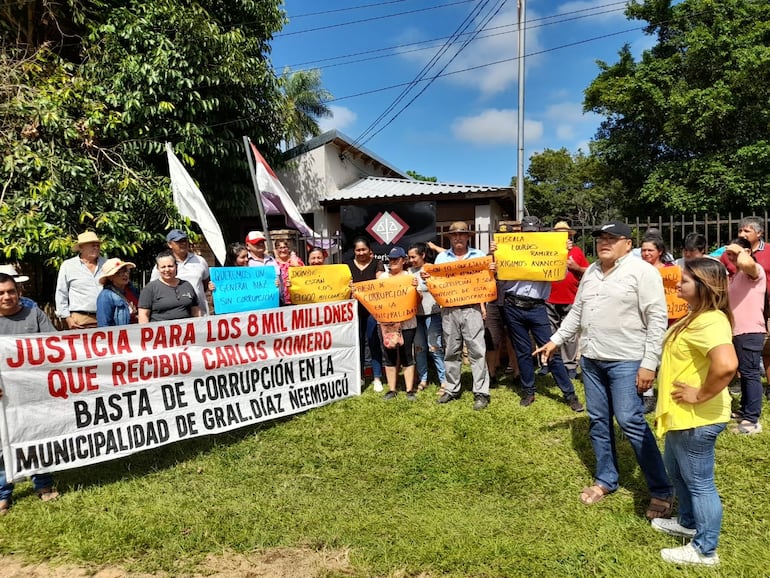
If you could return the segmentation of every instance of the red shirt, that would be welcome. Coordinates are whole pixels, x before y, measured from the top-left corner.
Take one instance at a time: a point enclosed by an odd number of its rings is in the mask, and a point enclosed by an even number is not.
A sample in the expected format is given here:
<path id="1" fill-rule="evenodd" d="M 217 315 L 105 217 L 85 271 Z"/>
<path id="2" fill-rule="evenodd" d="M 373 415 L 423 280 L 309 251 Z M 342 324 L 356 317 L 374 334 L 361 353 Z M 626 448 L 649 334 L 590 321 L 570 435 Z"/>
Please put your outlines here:
<path id="1" fill-rule="evenodd" d="M 572 304 L 575 299 L 579 284 L 580 278 L 567 268 L 566 278 L 561 281 L 552 282 L 551 292 L 547 302 L 554 304 Z M 589 263 L 581 249 L 577 245 L 573 245 L 572 249 L 569 250 L 568 254 L 580 267 L 588 267 Z"/>

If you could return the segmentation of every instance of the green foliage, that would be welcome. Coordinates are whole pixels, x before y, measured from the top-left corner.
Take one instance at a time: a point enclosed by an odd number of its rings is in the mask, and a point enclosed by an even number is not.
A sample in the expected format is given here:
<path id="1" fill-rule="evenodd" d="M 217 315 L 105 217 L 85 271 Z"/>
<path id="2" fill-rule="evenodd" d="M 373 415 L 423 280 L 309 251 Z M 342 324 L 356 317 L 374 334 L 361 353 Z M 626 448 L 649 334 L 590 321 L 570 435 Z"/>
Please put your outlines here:
<path id="1" fill-rule="evenodd" d="M 414 179 L 419 181 L 430 182 L 437 182 L 437 177 L 433 176 L 425 176 L 412 170 L 407 170 L 405 173 Z"/>
<path id="2" fill-rule="evenodd" d="M 547 149 L 531 157 L 525 187 L 525 204 L 529 213 L 537 216 L 547 223 L 553 223 L 564 218 L 573 224 L 599 222 L 615 217 L 613 209 L 619 195 L 619 183 L 607 179 L 596 157 L 588 156 L 581 152 L 572 155 L 564 148 L 559 150 Z"/>
<path id="3" fill-rule="evenodd" d="M 674 578 L 707 575 L 663 563 L 658 551 L 682 543 L 651 529 L 643 514 L 649 496 L 629 442 L 618 434 L 619 491 L 589 508 L 578 501 L 579 490 L 591 482 L 595 462 L 588 435 L 588 417 L 568 410 L 550 376 L 538 378 L 536 405 L 521 409 L 516 391 L 504 385 L 492 391 L 492 403 L 484 412 L 473 412 L 470 391 L 448 406 L 436 405 L 435 384 L 409 403 L 402 392 L 391 403 L 372 392 L 288 419 L 217 436 L 203 437 L 122 459 L 55 475 L 62 496 L 57 502 L 43 503 L 33 496 L 29 481 L 16 486 L 14 507 L 4 519 L 0 550 L 30 561 L 52 560 L 86 566 L 90 572 L 117 573 L 107 565 L 120 565 L 133 573 L 166 572 L 170 576 L 209 575 L 198 566 L 209 557 L 219 562 L 224 552 L 281 559 L 281 548 L 305 548 L 323 553 L 350 550 L 350 567 L 338 574 L 290 572 L 294 576 L 558 577 L 593 576 Z M 739 437 L 725 432 L 716 441 L 716 483 L 726 504 L 719 551 L 723 564 L 714 576 L 766 576 L 770 562 L 768 526 L 770 502 L 765 499 L 770 436 Z M 255 568 L 242 567 L 232 575 L 246 575 Z M 227 566 L 212 573 L 226 576 Z"/>
<path id="4" fill-rule="evenodd" d="M 770 123 L 770 3 L 752 0 L 685 0 L 674 5 L 668 0 L 652 0 L 630 3 L 628 17 L 647 21 L 646 32 L 657 35 L 658 43 L 636 63 L 626 45 L 620 52 L 617 64 L 599 63 L 600 73 L 585 92 L 584 108 L 606 117 L 597 133 L 594 152 L 610 175 L 622 182 L 627 196 L 619 208 L 627 214 L 695 212 L 762 211 L 770 201 L 767 137 Z"/>
<path id="5" fill-rule="evenodd" d="M 11 3 L 0 17 L 3 46 L 0 56 L 0 141 L 2 148 L 0 214 L 3 224 L 0 239 L 4 260 L 46 260 L 53 267 L 68 255 L 72 237 L 86 229 L 96 230 L 105 240 L 106 253 L 132 256 L 160 236 L 168 227 L 182 225 L 171 199 L 163 142 L 172 141 L 222 222 L 240 216 L 254 199 L 241 138 L 247 134 L 270 158 L 278 151 L 284 125 L 284 101 L 267 57 L 271 37 L 285 22 L 277 0 L 208 0 L 191 4 L 177 0 L 66 2 L 60 5 L 34 0 L 21 12 Z"/>

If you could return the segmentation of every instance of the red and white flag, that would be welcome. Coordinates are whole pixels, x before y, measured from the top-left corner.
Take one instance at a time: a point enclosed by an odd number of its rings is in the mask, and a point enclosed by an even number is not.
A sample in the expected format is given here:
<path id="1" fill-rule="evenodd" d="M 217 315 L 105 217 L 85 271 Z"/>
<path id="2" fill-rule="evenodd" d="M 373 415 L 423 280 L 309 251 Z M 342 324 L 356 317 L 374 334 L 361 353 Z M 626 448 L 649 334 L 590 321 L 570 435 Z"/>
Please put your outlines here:
<path id="1" fill-rule="evenodd" d="M 273 170 L 259 152 L 253 143 L 249 142 L 254 156 L 257 187 L 261 196 L 264 209 L 267 214 L 275 215 L 280 214 L 284 215 L 288 225 L 298 230 L 303 236 L 308 238 L 308 243 L 314 246 L 329 249 L 331 244 L 330 239 L 323 239 L 314 232 L 305 222 L 296 205 L 281 183 Z"/>
<path id="2" fill-rule="evenodd" d="M 207 242 L 220 264 L 224 264 L 226 255 L 226 248 L 224 238 L 220 227 L 200 190 L 192 178 L 174 153 L 171 144 L 167 142 L 166 147 L 169 165 L 173 200 L 180 214 L 194 222 L 198 223 Z"/>

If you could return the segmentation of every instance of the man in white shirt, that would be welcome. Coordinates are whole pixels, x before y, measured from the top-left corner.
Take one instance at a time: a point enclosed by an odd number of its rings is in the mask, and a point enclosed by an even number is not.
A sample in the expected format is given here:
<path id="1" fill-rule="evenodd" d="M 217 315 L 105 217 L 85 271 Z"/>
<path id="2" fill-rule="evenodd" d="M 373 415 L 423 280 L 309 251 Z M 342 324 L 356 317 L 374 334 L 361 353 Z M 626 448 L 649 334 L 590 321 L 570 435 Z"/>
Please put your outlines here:
<path id="1" fill-rule="evenodd" d="M 618 488 L 618 470 L 613 415 L 632 446 L 650 492 L 651 500 L 646 512 L 647 519 L 671 517 L 673 490 L 655 439 L 644 416 L 644 410 L 639 395 L 652 387 L 660 359 L 663 339 L 667 326 L 667 309 L 661 276 L 654 266 L 632 256 L 631 228 L 623 222 L 613 221 L 592 232 L 596 240 L 598 260 L 589 267 L 584 274 L 572 309 L 550 341 L 536 351 L 545 361 L 567 340 L 580 333 L 581 366 L 585 385 L 586 405 L 590 420 L 589 432 L 597 463 L 594 484 L 583 489 L 579 498 L 585 505 L 596 503 Z"/>

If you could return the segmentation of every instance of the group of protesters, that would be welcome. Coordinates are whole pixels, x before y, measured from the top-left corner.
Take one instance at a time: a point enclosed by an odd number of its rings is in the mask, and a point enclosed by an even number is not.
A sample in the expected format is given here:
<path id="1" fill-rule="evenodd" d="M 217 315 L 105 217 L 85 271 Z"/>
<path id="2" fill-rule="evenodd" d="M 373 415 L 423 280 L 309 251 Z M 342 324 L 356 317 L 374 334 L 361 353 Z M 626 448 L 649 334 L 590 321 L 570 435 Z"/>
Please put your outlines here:
<path id="1" fill-rule="evenodd" d="M 567 404 L 575 413 L 588 409 L 590 439 L 596 456 L 595 481 L 580 492 L 580 501 L 590 507 L 619 489 L 619 477 L 614 420 L 630 442 L 651 494 L 646 516 L 656 530 L 690 540 L 685 546 L 661 550 L 663 559 L 680 564 L 718 565 L 717 549 L 723 508 L 714 483 L 715 440 L 732 419 L 735 434 L 751 435 L 761 433 L 762 366 L 770 376 L 770 348 L 767 337 L 767 298 L 770 276 L 770 252 L 763 239 L 763 221 L 755 216 L 741 220 L 738 235 L 717 254 L 706 255 L 706 237 L 694 232 L 685 239 L 677 296 L 687 304 L 686 315 L 670 319 L 660 270 L 675 263 L 658 231 L 646 232 L 637 257 L 634 253 L 632 229 L 624 222 L 612 221 L 593 231 L 598 259 L 591 265 L 572 241 L 575 231 L 564 221 L 547 230 L 536 217 L 526 216 L 512 232 L 562 231 L 567 233 L 566 278 L 556 281 L 497 281 L 498 300 L 440 306 L 430 289 L 429 253 L 436 250 L 435 265 L 488 257 L 470 244 L 474 233 L 464 221 L 450 224 L 448 249 L 424 242 L 389 250 L 387 270 L 364 237 L 355 239 L 349 267 L 353 284 L 392 277 L 413 287 L 419 296 L 413 316 L 398 323 L 379 322 L 359 300 L 359 338 L 362 369 L 368 349 L 373 375 L 373 390 L 383 391 L 383 365 L 387 384 L 386 400 L 397 397 L 400 366 L 408 400 L 427 387 L 431 359 L 440 385 L 438 403 L 445 404 L 461 399 L 461 371 L 465 356 L 470 366 L 475 411 L 489 407 L 492 378 L 487 364 L 489 319 L 496 318 L 510 338 L 519 375 L 522 408 L 535 403 L 535 363 L 546 365 Z M 214 291 L 207 262 L 191 250 L 187 234 L 175 228 L 165 236 L 169 249 L 159 254 L 149 282 L 140 292 L 129 279 L 134 263 L 101 255 L 101 239 L 93 232 L 81 233 L 72 248 L 78 255 L 61 264 L 55 293 L 56 315 L 70 330 L 171 320 L 208 315 L 207 291 Z M 230 244 L 225 265 L 274 267 L 281 304 L 291 304 L 289 268 L 305 266 L 286 241 L 276 242 L 274 255 L 268 254 L 265 234 L 252 230 L 243 243 Z M 19 291 L 19 285 L 28 279 L 8 265 L 0 267 L 0 335 L 54 331 L 49 318 Z M 58 498 L 50 474 L 33 475 L 34 490 L 43 501 Z M 651 401 L 644 393 L 658 388 L 654 406 L 655 432 L 666 441 L 663 455 L 644 415 Z M 10 510 L 12 489 L 0 466 L 0 516 Z M 740 405 L 733 411 L 728 386 L 739 375 Z M 574 385 L 578 369 L 585 388 L 586 408 L 578 399 Z M 322 250 L 312 250 L 308 259 L 310 265 L 323 265 L 326 255 Z M 488 269 L 495 275 L 497 242 L 491 241 Z M 678 517 L 673 517 L 675 495 L 678 499 Z"/>

